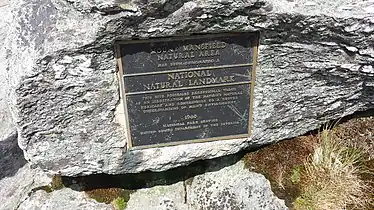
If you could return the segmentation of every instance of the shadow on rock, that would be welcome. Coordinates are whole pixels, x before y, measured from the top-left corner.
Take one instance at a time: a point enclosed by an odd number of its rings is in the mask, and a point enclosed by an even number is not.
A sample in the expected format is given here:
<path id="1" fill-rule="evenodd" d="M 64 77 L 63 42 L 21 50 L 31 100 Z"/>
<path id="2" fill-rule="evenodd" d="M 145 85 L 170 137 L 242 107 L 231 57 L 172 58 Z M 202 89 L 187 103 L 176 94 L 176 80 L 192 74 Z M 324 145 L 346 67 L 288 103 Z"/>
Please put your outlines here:
<path id="1" fill-rule="evenodd" d="M 24 157 L 23 152 L 19 147 L 18 145 L 17 138 L 17 133 L 15 132 L 8 137 L 0 142 L 0 170 L 1 168 L 0 175 L 0 180 L 6 177 L 10 177 L 15 175 L 19 169 L 23 167 L 27 162 Z"/>
<path id="2" fill-rule="evenodd" d="M 228 166 L 230 166 L 236 163 L 244 157 L 245 151 L 237 154 L 208 160 L 202 160 L 194 162 L 187 166 L 176 168 L 161 172 L 153 172 L 149 171 L 140 173 L 132 174 L 113 175 L 105 174 L 100 174 L 78 177 L 62 177 L 63 185 L 69 187 L 74 190 L 81 191 L 86 191 L 95 189 L 116 188 L 120 188 L 130 190 L 135 190 L 145 188 L 149 188 L 160 185 L 170 185 L 187 180 L 201 174 L 217 171 Z"/>

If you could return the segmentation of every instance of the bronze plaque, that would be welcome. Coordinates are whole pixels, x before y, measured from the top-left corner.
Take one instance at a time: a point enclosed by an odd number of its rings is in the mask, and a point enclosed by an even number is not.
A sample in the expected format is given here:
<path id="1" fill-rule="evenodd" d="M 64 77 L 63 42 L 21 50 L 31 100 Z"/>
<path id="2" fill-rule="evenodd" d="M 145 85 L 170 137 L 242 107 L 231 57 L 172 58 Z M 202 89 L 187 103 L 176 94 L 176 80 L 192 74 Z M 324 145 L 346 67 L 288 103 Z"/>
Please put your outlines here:
<path id="1" fill-rule="evenodd" d="M 116 51 L 119 69 L 122 96 L 124 100 L 128 137 L 128 148 L 142 148 L 218 140 L 249 137 L 251 132 L 252 114 L 252 101 L 257 54 L 258 38 L 258 33 L 226 33 L 224 34 L 198 35 L 180 38 L 169 38 L 123 41 L 118 42 Z"/>

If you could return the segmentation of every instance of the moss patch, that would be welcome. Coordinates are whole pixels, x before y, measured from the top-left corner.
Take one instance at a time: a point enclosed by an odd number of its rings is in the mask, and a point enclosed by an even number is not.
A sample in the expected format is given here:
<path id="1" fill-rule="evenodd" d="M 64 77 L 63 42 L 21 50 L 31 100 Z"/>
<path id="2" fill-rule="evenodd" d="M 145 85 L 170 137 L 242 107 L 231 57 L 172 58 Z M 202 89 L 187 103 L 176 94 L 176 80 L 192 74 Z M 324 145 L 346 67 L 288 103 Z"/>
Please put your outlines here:
<path id="1" fill-rule="evenodd" d="M 121 210 L 125 209 L 130 198 L 130 195 L 133 191 L 123 189 L 119 188 L 108 188 L 104 189 L 94 189 L 87 191 L 85 191 L 88 196 L 89 197 L 96 200 L 96 201 L 101 203 L 112 204 L 116 209 Z"/>
<path id="2" fill-rule="evenodd" d="M 303 168 L 303 166 L 298 166 L 293 169 L 291 177 L 290 177 L 293 184 L 299 184 L 301 180 L 301 175 Z"/>
<path id="3" fill-rule="evenodd" d="M 50 187 L 52 191 L 61 189 L 65 187 L 63 183 L 62 178 L 60 175 L 55 175 L 54 177 L 53 175 L 52 181 L 50 185 Z"/>
<path id="4" fill-rule="evenodd" d="M 121 197 L 120 197 L 116 199 L 112 202 L 112 203 L 115 209 L 118 210 L 124 210 L 127 206 L 128 199 L 126 202 L 125 198 Z"/>

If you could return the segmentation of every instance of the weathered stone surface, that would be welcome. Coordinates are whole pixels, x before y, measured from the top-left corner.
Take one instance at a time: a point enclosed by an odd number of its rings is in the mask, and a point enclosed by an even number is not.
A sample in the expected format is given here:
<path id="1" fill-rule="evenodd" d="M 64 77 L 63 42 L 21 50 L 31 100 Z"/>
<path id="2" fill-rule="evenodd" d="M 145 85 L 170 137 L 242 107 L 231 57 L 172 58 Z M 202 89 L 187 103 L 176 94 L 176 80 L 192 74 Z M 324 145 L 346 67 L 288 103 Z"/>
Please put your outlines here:
<path id="1" fill-rule="evenodd" d="M 150 170 L 160 171 L 187 164 L 200 159 L 207 159 L 235 153 L 245 148 L 264 144 L 299 135 L 316 128 L 323 122 L 359 111 L 374 107 L 374 51 L 373 47 L 374 29 L 374 2 L 361 0 L 338 0 L 334 1 L 312 0 L 244 0 L 240 1 L 226 0 L 193 0 L 189 1 L 161 0 L 142 1 L 68 0 L 14 0 L 11 5 L 13 18 L 6 43 L 10 101 L 19 133 L 19 143 L 29 161 L 55 173 L 60 172 L 65 175 L 79 175 L 105 172 L 112 174 Z M 137 37 L 157 37 L 188 34 L 226 31 L 262 31 L 255 97 L 253 136 L 249 139 L 241 139 L 126 152 L 126 139 L 121 127 L 115 119 L 115 110 L 119 101 L 118 82 L 115 77 L 116 66 L 113 50 L 113 40 Z"/>
<path id="2" fill-rule="evenodd" d="M 27 198 L 28 194 L 34 189 L 41 186 L 45 186 L 49 184 L 51 180 L 42 170 L 38 169 L 31 169 L 30 166 L 24 158 L 23 151 L 19 148 L 17 140 L 17 134 L 15 131 L 7 136 L 3 135 L 0 139 L 0 208 L 2 210 L 12 210 L 16 208 L 23 200 Z M 1 121 L 0 123 L 5 123 L 8 121 Z"/>
<path id="3" fill-rule="evenodd" d="M 50 180 L 40 169 L 31 169 L 23 155 L 23 151 L 19 148 L 17 140 L 17 132 L 11 116 L 10 110 L 8 106 L 7 96 L 8 92 L 6 71 L 7 71 L 5 58 L 6 54 L 5 49 L 6 38 L 8 33 L 10 12 L 6 1 L 0 1 L 0 12 L 1 16 L 0 21 L 0 96 L 0 210 L 13 210 L 21 203 L 34 188 L 48 184 Z"/>
<path id="4" fill-rule="evenodd" d="M 0 7 L 8 5 L 8 0 L 0 0 Z"/>
<path id="5" fill-rule="evenodd" d="M 13 172 L 16 173 L 10 176 L 9 171 L 11 170 L 6 169 L 5 173 L 8 173 L 8 176 L 2 177 L 3 171 L 0 174 L 0 209 L 5 210 L 12 210 L 17 209 L 21 202 L 28 198 L 29 193 L 30 193 L 35 189 L 42 186 L 47 186 L 51 181 L 51 179 L 39 169 L 31 169 L 29 164 L 26 164 L 20 168 L 15 168 Z M 22 158 L 20 157 L 16 157 L 17 159 Z M 0 163 L 0 166 L 3 166 L 2 163 Z M 22 161 L 26 162 L 25 160 Z"/>
<path id="6" fill-rule="evenodd" d="M 6 74 L 6 64 L 5 59 L 6 55 L 5 48 L 5 41 L 7 36 L 8 28 L 8 23 L 10 19 L 10 15 L 9 6 L 7 6 L 7 1 L 0 1 L 0 13 L 2 16 L 0 20 L 0 76 L 1 80 L 0 85 L 0 142 L 6 138 L 10 135 L 15 132 L 15 128 L 8 105 L 7 100 L 7 92 L 8 90 L 6 80 L 7 79 Z"/>
<path id="7" fill-rule="evenodd" d="M 110 205 L 99 203 L 94 200 L 87 197 L 84 192 L 77 192 L 72 190 L 68 188 L 64 188 L 64 189 L 52 192 L 53 193 L 48 193 L 42 190 L 40 190 L 34 193 L 18 207 L 19 210 L 47 210 L 51 209 L 60 210 L 91 210 L 95 209 L 100 210 L 110 210 L 114 209 Z"/>
<path id="8" fill-rule="evenodd" d="M 185 190 L 183 182 L 179 182 L 173 185 L 163 186 L 157 186 L 147 189 L 141 189 L 136 191 L 130 195 L 130 199 L 127 204 L 127 208 L 125 209 L 134 210 L 154 209 L 157 210 L 186 210 L 189 208 L 185 202 Z"/>
<path id="9" fill-rule="evenodd" d="M 222 169 L 218 171 L 210 172 L 197 176 L 186 182 L 187 184 L 187 202 L 189 205 L 190 209 L 201 210 L 215 210 L 219 209 L 226 210 L 240 210 L 244 209 L 249 210 L 255 210 L 259 209 L 264 210 L 270 210 L 274 209 L 279 210 L 284 209 L 288 209 L 285 205 L 284 201 L 277 198 L 271 190 L 270 183 L 263 175 L 251 172 L 244 168 L 244 164 L 242 161 Z"/>
<path id="10" fill-rule="evenodd" d="M 273 209 L 275 210 L 288 209 L 285 205 L 283 200 L 278 199 L 271 190 L 269 181 L 262 175 L 251 172 L 244 167 L 244 162 L 240 161 L 235 164 L 220 169 L 222 162 L 216 162 L 218 165 L 212 164 L 207 169 L 207 173 L 193 177 L 187 180 L 172 185 L 162 186 L 158 186 L 147 189 L 138 190 L 130 196 L 127 209 L 136 210 L 148 209 L 169 210 L 216 210 L 220 209 L 225 210 L 262 210 Z"/>
<path id="11" fill-rule="evenodd" d="M 245 167 L 242 161 L 232 164 L 233 159 L 224 158 L 208 162 L 205 166 L 206 173 L 184 180 L 174 183 L 133 190 L 130 194 L 129 199 L 126 205 L 126 210 L 146 210 L 150 209 L 159 210 L 215 210 L 219 209 L 224 210 L 249 210 L 253 209 L 258 210 L 280 210 L 287 209 L 283 201 L 274 196 L 271 190 L 270 184 L 262 175 L 251 172 Z M 100 203 L 88 198 L 84 192 L 75 191 L 69 188 L 62 189 L 48 193 L 42 190 L 33 191 L 20 205 L 18 209 L 32 210 L 43 209 L 69 210 L 82 209 L 112 209 L 113 205 Z"/>

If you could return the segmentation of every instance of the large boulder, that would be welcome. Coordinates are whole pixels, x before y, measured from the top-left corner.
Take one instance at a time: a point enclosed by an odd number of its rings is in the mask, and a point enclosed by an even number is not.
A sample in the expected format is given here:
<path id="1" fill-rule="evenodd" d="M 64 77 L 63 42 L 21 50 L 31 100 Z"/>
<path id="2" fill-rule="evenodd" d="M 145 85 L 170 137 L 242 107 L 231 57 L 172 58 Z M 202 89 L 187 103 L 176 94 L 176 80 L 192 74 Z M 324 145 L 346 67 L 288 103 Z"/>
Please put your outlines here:
<path id="1" fill-rule="evenodd" d="M 10 70 L 6 68 L 5 59 L 6 53 L 4 49 L 5 43 L 5 38 L 8 34 L 10 11 L 6 1 L 0 0 L 0 12 L 1 16 L 0 21 L 0 76 L 1 80 L 0 85 L 0 170 L 0 210 L 11 210 L 16 209 L 19 204 L 25 200 L 30 192 L 34 189 L 41 186 L 48 185 L 51 179 L 39 169 L 32 169 L 25 159 L 22 150 L 19 148 L 17 138 L 17 133 L 8 104 L 7 98 L 8 94 L 7 79 L 5 72 Z"/>
<path id="2" fill-rule="evenodd" d="M 7 82 L 10 89 L 10 103 L 19 134 L 19 143 L 28 161 L 52 172 L 72 176 L 96 173 L 107 173 L 111 174 L 132 173 L 149 170 L 160 171 L 188 164 L 194 161 L 232 154 L 244 149 L 296 136 L 317 128 L 326 121 L 374 107 L 374 50 L 373 46 L 374 32 L 374 2 L 362 0 L 336 0 L 332 2 L 323 0 L 219 0 L 193 0 L 189 1 L 161 0 L 142 1 L 138 0 L 119 1 L 101 0 L 13 0 L 11 4 L 13 20 L 7 27 L 8 34 L 6 41 Z M 261 31 L 261 38 L 257 76 L 254 98 L 253 137 L 228 140 L 131 151 L 127 151 L 125 133 L 116 117 L 116 110 L 119 104 L 119 85 L 115 76 L 116 65 L 113 47 L 114 40 L 148 37 L 157 37 L 229 31 Z"/>

